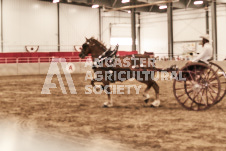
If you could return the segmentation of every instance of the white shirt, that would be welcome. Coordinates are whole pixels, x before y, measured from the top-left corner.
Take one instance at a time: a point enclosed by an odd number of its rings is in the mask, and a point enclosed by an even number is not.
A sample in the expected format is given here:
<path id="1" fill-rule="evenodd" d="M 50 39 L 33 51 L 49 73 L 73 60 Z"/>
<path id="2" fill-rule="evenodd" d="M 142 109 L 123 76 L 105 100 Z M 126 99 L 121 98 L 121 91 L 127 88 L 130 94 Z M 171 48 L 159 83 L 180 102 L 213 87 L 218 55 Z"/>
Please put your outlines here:
<path id="1" fill-rule="evenodd" d="M 194 62 L 198 62 L 200 60 L 204 62 L 208 63 L 208 61 L 206 61 L 212 57 L 213 50 L 212 52 L 212 47 L 209 43 L 205 43 L 202 51 L 196 58 L 191 61 Z"/>

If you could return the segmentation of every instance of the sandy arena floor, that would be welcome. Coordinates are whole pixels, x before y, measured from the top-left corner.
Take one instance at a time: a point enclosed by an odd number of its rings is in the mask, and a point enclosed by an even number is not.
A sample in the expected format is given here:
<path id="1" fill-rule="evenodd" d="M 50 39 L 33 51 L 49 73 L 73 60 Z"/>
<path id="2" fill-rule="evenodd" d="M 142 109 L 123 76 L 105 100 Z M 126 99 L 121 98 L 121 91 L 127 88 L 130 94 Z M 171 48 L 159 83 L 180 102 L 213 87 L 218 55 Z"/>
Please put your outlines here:
<path id="1" fill-rule="evenodd" d="M 135 90 L 131 88 L 131 94 L 117 95 L 113 95 L 114 104 L 114 108 L 100 108 L 107 98 L 106 94 L 96 94 L 85 95 L 85 85 L 90 84 L 90 81 L 84 81 L 85 74 L 76 74 L 72 76 L 78 94 L 74 95 L 70 94 L 65 78 L 63 77 L 64 83 L 68 94 L 62 94 L 57 78 L 55 76 L 52 82 L 56 83 L 58 89 L 51 89 L 52 94 L 48 95 L 40 94 L 45 80 L 45 76 L 22 76 L 0 77 L 0 94 L 1 98 L 0 103 L 0 134 L 0 151 L 14 151 L 12 145 L 19 146 L 15 151 L 22 151 L 30 150 L 29 145 L 34 151 L 42 150 L 47 151 L 54 150 L 105 151 L 116 151 L 120 150 L 124 151 L 136 150 L 140 151 L 159 150 L 226 150 L 226 97 L 221 102 L 208 110 L 200 112 L 188 111 L 181 107 L 174 98 L 171 81 L 159 81 L 160 91 L 161 107 L 157 108 L 152 108 L 144 104 L 142 94 L 145 88 L 145 85 L 135 81 L 127 81 L 123 83 L 115 83 L 118 84 L 132 84 L 143 85 L 139 95 L 135 94 Z M 151 89 L 150 94 L 154 101 L 154 90 Z M 7 149 L 11 147 L 11 150 Z"/>

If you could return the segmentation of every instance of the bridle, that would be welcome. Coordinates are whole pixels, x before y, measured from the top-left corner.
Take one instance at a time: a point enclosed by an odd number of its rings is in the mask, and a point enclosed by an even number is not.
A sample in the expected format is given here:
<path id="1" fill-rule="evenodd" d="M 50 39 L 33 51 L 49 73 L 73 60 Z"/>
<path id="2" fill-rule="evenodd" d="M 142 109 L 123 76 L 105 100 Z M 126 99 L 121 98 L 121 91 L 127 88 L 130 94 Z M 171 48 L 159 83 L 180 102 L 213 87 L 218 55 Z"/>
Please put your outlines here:
<path id="1" fill-rule="evenodd" d="M 88 54 L 85 54 L 85 52 L 88 48 L 89 47 L 90 47 L 88 43 L 87 42 L 83 44 L 81 50 L 81 51 L 79 55 L 82 59 L 83 58 Z"/>
<path id="2" fill-rule="evenodd" d="M 83 58 L 89 54 L 91 52 L 87 53 L 87 49 L 91 49 L 89 51 L 96 46 L 96 42 L 91 39 L 86 39 L 86 41 L 82 46 L 81 51 L 79 55 L 82 59 Z M 100 46 L 101 49 L 102 47 L 105 52 L 106 50 L 106 48 L 101 45 Z"/>

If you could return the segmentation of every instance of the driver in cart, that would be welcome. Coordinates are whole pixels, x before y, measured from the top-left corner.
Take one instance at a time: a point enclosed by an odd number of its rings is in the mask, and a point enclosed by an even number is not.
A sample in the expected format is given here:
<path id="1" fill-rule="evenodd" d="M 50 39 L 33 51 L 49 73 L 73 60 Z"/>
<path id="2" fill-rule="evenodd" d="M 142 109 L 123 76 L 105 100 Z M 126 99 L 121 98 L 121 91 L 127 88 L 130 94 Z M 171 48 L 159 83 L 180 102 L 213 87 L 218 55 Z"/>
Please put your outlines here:
<path id="1" fill-rule="evenodd" d="M 188 64 L 189 64 L 193 62 L 196 62 L 205 64 L 209 64 L 209 61 L 211 61 L 213 57 L 212 58 L 213 53 L 212 46 L 210 43 L 210 39 L 208 34 L 205 35 L 200 36 L 201 39 L 202 37 L 202 43 L 201 41 L 202 46 L 202 50 L 198 56 L 191 61 L 188 61 L 187 65 Z M 200 75 L 195 75 L 194 74 L 195 78 L 194 77 L 195 81 L 199 80 L 200 79 Z M 193 70 L 193 67 L 190 67 L 190 70 Z M 192 80 L 191 79 L 192 83 L 196 83 Z M 202 71 L 201 67 L 199 70 Z"/>
<path id="2" fill-rule="evenodd" d="M 203 48 L 200 54 L 195 58 L 193 60 L 188 62 L 188 63 L 195 62 L 203 63 L 208 64 L 208 60 L 209 62 L 212 58 L 213 53 L 212 46 L 209 42 L 210 41 L 209 36 L 208 34 L 204 35 L 200 36 L 201 39 L 202 37 L 202 48 Z"/>

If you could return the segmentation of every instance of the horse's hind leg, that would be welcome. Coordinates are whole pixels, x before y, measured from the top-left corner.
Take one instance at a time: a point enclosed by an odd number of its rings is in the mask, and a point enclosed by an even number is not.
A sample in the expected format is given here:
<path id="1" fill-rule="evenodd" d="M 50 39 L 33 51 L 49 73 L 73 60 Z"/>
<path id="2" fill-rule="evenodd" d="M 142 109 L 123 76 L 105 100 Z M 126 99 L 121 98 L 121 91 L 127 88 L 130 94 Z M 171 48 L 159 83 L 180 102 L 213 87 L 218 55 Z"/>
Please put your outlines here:
<path id="1" fill-rule="evenodd" d="M 149 102 L 150 96 L 148 93 L 148 90 L 152 87 L 152 83 L 148 83 L 147 86 L 147 88 L 145 90 L 143 95 L 145 98 L 144 102 L 147 104 Z"/>
<path id="2" fill-rule="evenodd" d="M 110 82 L 104 82 L 104 87 L 106 92 L 108 96 L 108 101 L 103 104 L 103 107 L 112 107 L 113 105 L 112 99 L 110 93 L 111 95 Z"/>
<path id="3" fill-rule="evenodd" d="M 157 81 L 153 81 L 153 85 L 152 85 L 155 91 L 156 96 L 156 100 L 155 98 L 154 102 L 152 102 L 151 107 L 158 107 L 160 105 L 159 94 L 159 87 L 157 83 L 155 82 Z"/>

